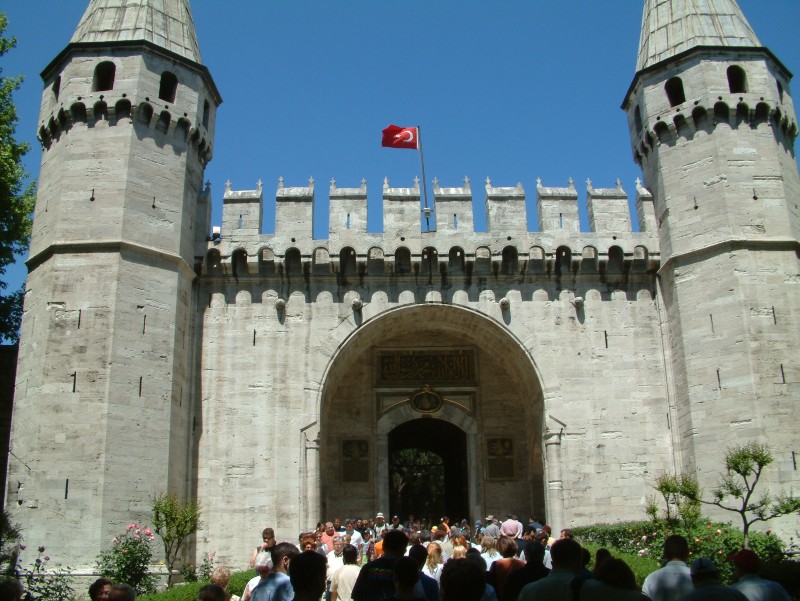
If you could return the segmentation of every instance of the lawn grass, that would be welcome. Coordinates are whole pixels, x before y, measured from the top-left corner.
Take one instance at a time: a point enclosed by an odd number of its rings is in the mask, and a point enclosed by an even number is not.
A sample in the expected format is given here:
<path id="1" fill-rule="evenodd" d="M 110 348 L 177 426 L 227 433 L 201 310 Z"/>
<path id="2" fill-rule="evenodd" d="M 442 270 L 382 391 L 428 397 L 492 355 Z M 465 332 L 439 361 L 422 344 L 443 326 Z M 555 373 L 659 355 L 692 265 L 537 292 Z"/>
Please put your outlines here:
<path id="1" fill-rule="evenodd" d="M 649 555 L 641 557 L 635 554 L 624 553 L 614 548 L 605 547 L 611 552 L 614 557 L 621 559 L 631 568 L 635 575 L 637 584 L 641 587 L 646 577 L 651 573 L 662 567 L 659 561 L 653 557 Z M 592 570 L 594 566 L 594 557 L 596 552 L 602 545 L 589 542 L 581 542 L 581 546 L 585 548 L 591 552 L 593 560 L 589 567 Z"/>

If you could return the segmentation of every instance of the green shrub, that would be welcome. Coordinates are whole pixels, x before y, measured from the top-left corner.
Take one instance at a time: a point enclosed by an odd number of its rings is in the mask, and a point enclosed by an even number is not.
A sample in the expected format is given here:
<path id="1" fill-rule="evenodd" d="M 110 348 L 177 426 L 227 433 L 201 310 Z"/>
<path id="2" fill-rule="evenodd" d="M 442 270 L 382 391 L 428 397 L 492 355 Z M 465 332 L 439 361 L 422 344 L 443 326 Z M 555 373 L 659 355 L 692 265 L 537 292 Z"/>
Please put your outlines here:
<path id="1" fill-rule="evenodd" d="M 231 579 L 227 588 L 230 593 L 241 596 L 248 581 L 257 575 L 255 569 L 245 571 L 232 573 Z"/>
<path id="2" fill-rule="evenodd" d="M 155 593 L 144 595 L 137 597 L 137 601 L 196 601 L 198 593 L 201 587 L 208 583 L 208 580 L 197 582 L 188 582 L 166 590 L 160 593 Z M 229 593 L 235 594 L 241 596 L 247 582 L 256 575 L 255 570 L 248 570 L 243 572 L 236 572 L 232 574 L 231 579 L 227 588 Z"/>
<path id="3" fill-rule="evenodd" d="M 200 588 L 208 582 L 187 582 L 187 583 L 168 589 L 162 592 L 138 596 L 136 601 L 196 601 Z"/>
<path id="4" fill-rule="evenodd" d="M 705 521 L 688 528 L 677 527 L 670 529 L 661 522 L 642 521 L 611 524 L 601 524 L 572 529 L 575 535 L 582 543 L 606 547 L 617 557 L 622 553 L 641 558 L 651 558 L 657 561 L 661 561 L 664 539 L 671 534 L 680 534 L 688 539 L 690 551 L 689 563 L 698 557 L 710 557 L 719 569 L 723 582 L 730 584 L 733 580 L 733 567 L 727 556 L 743 548 L 744 537 L 741 531 L 733 528 L 729 525 Z M 752 532 L 750 536 L 750 546 L 760 557 L 764 565 L 780 564 L 783 560 L 784 542 L 775 536 Z"/>

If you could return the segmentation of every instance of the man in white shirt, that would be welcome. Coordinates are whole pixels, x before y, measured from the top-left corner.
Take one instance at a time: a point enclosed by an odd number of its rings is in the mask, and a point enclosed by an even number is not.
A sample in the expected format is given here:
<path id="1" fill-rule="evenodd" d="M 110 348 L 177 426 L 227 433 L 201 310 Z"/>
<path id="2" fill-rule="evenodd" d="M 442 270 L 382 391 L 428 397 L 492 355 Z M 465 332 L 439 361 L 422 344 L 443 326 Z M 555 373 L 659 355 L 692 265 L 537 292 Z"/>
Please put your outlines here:
<path id="1" fill-rule="evenodd" d="M 693 590 L 690 568 L 686 564 L 689 554 L 688 542 L 684 537 L 677 535 L 671 535 L 665 539 L 663 556 L 667 563 L 664 567 L 650 574 L 644 581 L 642 591 L 653 601 L 676 601 Z"/>

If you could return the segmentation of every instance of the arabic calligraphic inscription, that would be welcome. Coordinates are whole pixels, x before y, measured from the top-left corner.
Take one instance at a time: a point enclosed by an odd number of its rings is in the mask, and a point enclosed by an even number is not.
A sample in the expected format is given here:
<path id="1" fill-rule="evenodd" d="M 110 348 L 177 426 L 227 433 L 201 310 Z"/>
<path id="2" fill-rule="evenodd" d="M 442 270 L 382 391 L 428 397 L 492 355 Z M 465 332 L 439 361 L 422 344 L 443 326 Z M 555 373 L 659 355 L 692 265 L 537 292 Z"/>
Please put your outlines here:
<path id="1" fill-rule="evenodd" d="M 473 350 L 445 350 L 441 351 L 428 351 L 396 352 L 384 351 L 379 353 L 377 380 L 380 386 L 406 385 L 413 383 L 436 385 L 471 385 L 475 383 L 475 359 Z"/>

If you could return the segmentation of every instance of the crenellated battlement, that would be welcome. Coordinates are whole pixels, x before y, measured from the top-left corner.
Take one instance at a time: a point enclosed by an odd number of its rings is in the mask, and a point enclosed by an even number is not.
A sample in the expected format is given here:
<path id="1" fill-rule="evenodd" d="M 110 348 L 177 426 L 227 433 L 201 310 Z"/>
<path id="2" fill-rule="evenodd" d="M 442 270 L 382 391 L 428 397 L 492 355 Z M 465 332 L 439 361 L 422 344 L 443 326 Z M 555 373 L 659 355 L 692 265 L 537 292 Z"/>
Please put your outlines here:
<path id="1" fill-rule="evenodd" d="M 609 274 L 653 274 L 661 261 L 651 194 L 637 181 L 636 209 L 640 232 L 632 232 L 628 197 L 619 180 L 614 188 L 595 188 L 590 180 L 586 182 L 586 200 L 590 231 L 581 233 L 578 215 L 579 195 L 571 179 L 567 187 L 546 187 L 537 181 L 539 231 L 527 232 L 525 189 L 521 184 L 511 187 L 496 187 L 488 177 L 484 185 L 488 232 L 474 231 L 472 184 L 467 177 L 461 187 L 444 187 L 434 180 L 432 211 L 421 208 L 419 180 L 407 188 L 391 187 L 387 178 L 383 183 L 383 232 L 367 232 L 367 182 L 363 180 L 358 188 L 339 188 L 332 179 L 329 191 L 330 205 L 328 239 L 313 240 L 312 229 L 315 207 L 315 183 L 312 177 L 307 186 L 287 187 L 281 177 L 276 190 L 276 234 L 262 234 L 260 229 L 263 213 L 263 184 L 251 190 L 233 190 L 229 181 L 223 197 L 223 225 L 210 237 L 201 275 L 267 278 L 297 275 L 317 277 L 351 275 L 368 276 L 421 277 L 430 282 L 439 278 L 503 277 L 517 280 L 544 277 L 604 277 Z M 425 230 L 425 223 L 438 229 Z"/>
<path id="2" fill-rule="evenodd" d="M 634 156 L 637 163 L 641 165 L 643 158 L 647 157 L 658 144 L 674 145 L 680 136 L 689 140 L 699 132 L 709 133 L 723 123 L 733 128 L 745 125 L 755 128 L 764 123 L 769 123 L 774 133 L 776 141 L 791 151 L 798 133 L 798 126 L 793 114 L 788 113 L 779 106 L 761 98 L 756 94 L 734 94 L 727 98 L 699 98 L 691 103 L 685 103 L 670 115 L 656 115 L 641 124 L 640 132 L 635 139 Z"/>
<path id="3" fill-rule="evenodd" d="M 213 145 L 209 138 L 207 130 L 194 124 L 186 115 L 167 104 L 159 105 L 151 101 L 149 97 L 141 100 L 135 105 L 126 93 L 112 95 L 99 94 L 88 97 L 78 96 L 71 99 L 65 99 L 47 115 L 43 117 L 37 136 L 44 150 L 49 150 L 51 146 L 76 125 L 81 124 L 89 128 L 126 125 L 135 123 L 151 137 L 170 141 L 180 147 L 188 146 L 194 148 L 203 162 L 208 163 L 213 157 Z"/>

